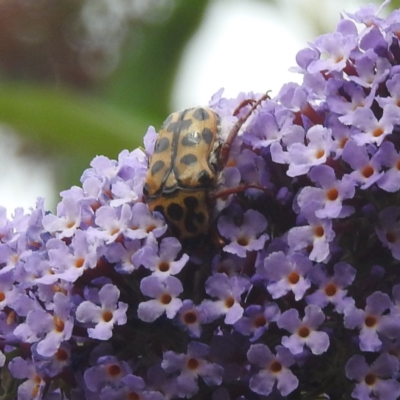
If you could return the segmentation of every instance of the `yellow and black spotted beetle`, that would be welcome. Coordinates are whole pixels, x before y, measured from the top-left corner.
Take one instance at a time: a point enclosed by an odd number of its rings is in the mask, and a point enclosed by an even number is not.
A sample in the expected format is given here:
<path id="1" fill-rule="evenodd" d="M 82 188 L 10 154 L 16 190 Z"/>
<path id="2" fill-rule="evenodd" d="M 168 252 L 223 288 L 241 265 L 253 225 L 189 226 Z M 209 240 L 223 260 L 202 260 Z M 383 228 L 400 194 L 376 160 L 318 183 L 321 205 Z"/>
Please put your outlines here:
<path id="1" fill-rule="evenodd" d="M 252 104 L 250 110 L 234 124 L 224 142 L 221 137 L 220 118 L 217 113 L 209 108 L 193 108 L 171 114 L 164 122 L 156 140 L 154 152 L 150 159 L 143 192 L 150 210 L 162 213 L 172 233 L 177 237 L 183 240 L 191 239 L 206 235 L 209 230 L 212 207 L 217 197 L 230 194 L 226 191 L 216 192 L 219 174 L 225 166 L 228 160 L 231 147 L 242 126 L 261 102 L 270 97 L 266 94 L 257 100 L 244 100 L 235 111 L 234 116 L 246 105 Z M 229 190 L 233 193 L 239 190 Z"/>

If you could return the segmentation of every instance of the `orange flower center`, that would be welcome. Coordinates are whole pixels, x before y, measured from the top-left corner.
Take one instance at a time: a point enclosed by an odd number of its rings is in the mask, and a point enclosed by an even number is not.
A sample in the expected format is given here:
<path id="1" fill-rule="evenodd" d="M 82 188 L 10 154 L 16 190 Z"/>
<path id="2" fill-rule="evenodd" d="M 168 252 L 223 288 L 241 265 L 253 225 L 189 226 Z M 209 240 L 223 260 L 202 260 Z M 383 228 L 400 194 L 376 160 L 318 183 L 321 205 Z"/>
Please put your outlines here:
<path id="1" fill-rule="evenodd" d="M 289 284 L 296 284 L 298 283 L 300 279 L 300 275 L 297 272 L 293 271 L 287 276 L 287 280 L 291 283 Z"/>

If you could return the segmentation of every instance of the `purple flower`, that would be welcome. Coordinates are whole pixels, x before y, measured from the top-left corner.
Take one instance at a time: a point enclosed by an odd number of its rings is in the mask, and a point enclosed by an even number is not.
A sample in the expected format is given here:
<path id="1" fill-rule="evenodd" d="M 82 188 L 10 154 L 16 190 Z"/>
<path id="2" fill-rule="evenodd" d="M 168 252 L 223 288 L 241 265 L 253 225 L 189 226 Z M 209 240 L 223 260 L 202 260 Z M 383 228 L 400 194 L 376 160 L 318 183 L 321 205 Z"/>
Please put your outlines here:
<path id="1" fill-rule="evenodd" d="M 72 239 L 71 243 L 68 247 L 62 240 L 56 239 L 51 239 L 47 242 L 46 247 L 48 251 L 49 261 L 49 272 L 36 280 L 39 283 L 49 284 L 54 283 L 58 278 L 70 282 L 75 282 L 86 270 L 95 268 L 97 263 L 97 243 L 93 238 L 89 239 L 85 231 L 78 230 L 75 234 Z"/>
<path id="2" fill-rule="evenodd" d="M 360 108 L 371 107 L 373 100 L 374 100 L 375 90 L 372 90 L 368 95 L 363 87 L 352 82 L 341 79 L 330 79 L 327 84 L 327 88 L 328 94 L 327 99 L 327 104 L 335 114 L 330 116 L 328 125 L 334 133 L 334 136 L 338 135 L 338 132 L 346 132 L 348 137 L 353 133 L 352 130 L 351 124 L 355 111 Z M 344 125 L 348 122 L 348 126 Z"/>
<path id="3" fill-rule="evenodd" d="M 391 134 L 395 124 L 398 124 L 400 120 L 400 108 L 392 104 L 389 104 L 384 107 L 382 118 L 379 120 L 375 117 L 371 109 L 367 108 L 359 108 L 355 111 L 351 123 L 355 127 L 360 131 L 353 134 L 353 138 L 358 145 L 362 145 L 370 143 L 375 143 L 379 146 L 387 135 Z"/>
<path id="4" fill-rule="evenodd" d="M 384 141 L 378 150 L 376 156 L 380 164 L 388 168 L 380 178 L 377 182 L 377 185 L 384 190 L 388 192 L 397 192 L 400 188 L 400 155 L 391 142 Z"/>
<path id="5" fill-rule="evenodd" d="M 24 359 L 20 357 L 16 357 L 11 360 L 8 366 L 9 369 L 14 378 L 19 379 L 23 379 L 27 378 L 23 383 L 18 386 L 18 400 L 38 400 L 42 399 L 42 395 L 45 388 L 45 382 L 42 378 L 37 371 L 35 366 L 32 361 Z"/>
<path id="6" fill-rule="evenodd" d="M 377 53 L 369 47 L 367 50 L 356 58 L 354 65 L 357 74 L 351 76 L 348 78 L 361 86 L 361 87 L 373 89 L 377 87 L 380 83 L 386 79 L 389 73 L 391 67 L 389 61 L 379 57 Z M 363 37 L 364 45 L 370 39 L 379 42 L 379 45 L 387 46 L 387 45 L 380 31 L 374 28 L 371 32 Z M 375 34 L 376 38 L 372 38 Z"/>
<path id="7" fill-rule="evenodd" d="M 352 52 L 356 49 L 357 41 L 357 36 L 354 34 L 348 35 L 344 35 L 340 32 L 333 32 L 335 33 L 322 35 L 313 43 L 312 48 L 320 54 L 324 55 L 323 59 L 318 59 L 311 62 L 307 68 L 308 72 L 313 73 L 325 71 L 334 72 L 332 71 L 338 72 L 344 69 L 347 61 L 351 55 Z"/>
<path id="8" fill-rule="evenodd" d="M 400 214 L 400 208 L 395 206 L 384 209 L 379 215 L 379 224 L 376 228 L 376 233 L 378 237 L 381 241 L 384 246 L 389 248 L 393 257 L 397 260 L 400 260 L 400 226 L 399 222 Z"/>
<path id="9" fill-rule="evenodd" d="M 123 399 L 136 398 L 146 400 L 163 400 L 166 398 L 160 393 L 155 391 L 151 391 L 147 390 L 145 382 L 141 377 L 129 374 L 122 378 L 120 383 L 117 387 L 105 386 L 101 391 L 100 400 L 118 400 Z"/>
<path id="10" fill-rule="evenodd" d="M 250 339 L 251 342 L 258 340 L 269 327 L 270 322 L 275 322 L 279 319 L 280 315 L 280 310 L 276 303 L 267 303 L 263 306 L 255 305 L 251 305 L 244 310 L 244 316 L 240 319 L 234 324 L 234 328 L 243 335 L 247 336 L 251 336 Z"/>
<path id="11" fill-rule="evenodd" d="M 189 256 L 187 254 L 183 254 L 179 259 L 175 261 L 182 248 L 180 242 L 173 237 L 162 239 L 160 246 L 154 236 L 150 236 L 145 246 L 141 250 L 137 252 L 134 258 L 137 265 L 142 265 L 153 273 L 152 275 L 160 277 L 165 277 L 178 274 L 189 260 Z"/>
<path id="12" fill-rule="evenodd" d="M 116 209 L 110 206 L 102 206 L 96 211 L 95 222 L 98 227 L 90 229 L 89 232 L 98 238 L 104 240 L 106 244 L 109 244 L 116 241 L 119 237 L 128 231 L 132 215 L 131 207 L 127 204 L 123 204 L 120 209 Z"/>
<path id="13" fill-rule="evenodd" d="M 136 203 L 132 208 L 132 218 L 130 222 L 129 227 L 125 234 L 128 238 L 135 239 L 140 239 L 148 237 L 150 233 L 154 235 L 157 238 L 163 235 L 167 231 L 167 226 L 162 218 L 161 214 L 157 213 L 152 214 L 146 205 L 142 203 Z"/>
<path id="14" fill-rule="evenodd" d="M 343 289 L 349 285 L 354 281 L 356 274 L 356 270 L 347 263 L 341 262 L 334 265 L 334 274 L 330 277 L 323 265 L 315 265 L 308 276 L 311 282 L 315 284 L 319 287 L 315 292 L 306 297 L 307 303 L 316 305 L 324 309 L 330 302 L 334 305 L 337 312 L 341 313 L 345 313 L 347 309 L 354 306 L 354 298 L 346 297 L 347 291 Z"/>
<path id="15" fill-rule="evenodd" d="M 250 389 L 255 393 L 266 396 L 271 393 L 276 381 L 278 390 L 282 396 L 286 396 L 296 389 L 299 383 L 298 379 L 291 371 L 289 367 L 295 363 L 293 356 L 289 350 L 282 346 L 276 346 L 276 356 L 271 352 L 268 347 L 262 344 L 253 344 L 247 352 L 247 356 L 250 363 L 254 364 L 261 368 L 259 372 L 251 377 L 250 382 Z"/>
<path id="16" fill-rule="evenodd" d="M 110 263 L 114 263 L 116 271 L 122 274 L 130 274 L 140 266 L 135 261 L 135 257 L 138 251 L 142 248 L 142 244 L 140 240 L 126 240 L 123 244 L 116 242 L 113 243 L 108 246 L 105 251 L 105 257 Z"/>
<path id="17" fill-rule="evenodd" d="M 45 376 L 53 377 L 59 375 L 66 368 L 71 364 L 71 346 L 67 342 L 63 342 L 52 356 L 48 357 L 42 355 L 38 353 L 37 348 L 37 342 L 32 347 L 32 358 L 39 371 Z"/>
<path id="18" fill-rule="evenodd" d="M 397 106 L 400 104 L 400 73 L 396 73 L 388 79 L 385 83 L 387 89 L 390 95 L 391 96 L 383 96 L 385 97 L 380 96 L 376 96 L 376 100 L 383 109 L 387 104 L 391 104 Z"/>
<path id="19" fill-rule="evenodd" d="M 294 177 L 305 174 L 309 171 L 312 166 L 325 163 L 331 151 L 333 142 L 331 134 L 331 130 L 318 125 L 315 125 L 310 128 L 306 134 L 306 146 L 302 143 L 294 143 L 288 146 L 288 151 L 284 152 L 280 143 L 274 142 L 271 146 L 271 153 L 273 161 L 280 163 L 289 164 L 289 168 L 287 172 L 287 176 Z"/>
<path id="20" fill-rule="evenodd" d="M 135 171 L 135 176 L 131 179 L 124 181 L 119 181 L 115 182 L 112 186 L 111 191 L 113 195 L 113 200 L 110 201 L 110 205 L 113 207 L 117 207 L 123 204 L 128 203 L 132 203 L 138 201 L 141 194 L 143 190 L 143 186 L 144 178 L 147 171 L 143 165 L 140 169 L 138 167 Z"/>
<path id="21" fill-rule="evenodd" d="M 169 276 L 161 278 L 156 276 L 150 276 L 142 279 L 140 286 L 141 292 L 146 296 L 151 297 L 154 299 L 139 303 L 138 311 L 138 317 L 145 322 L 153 322 L 165 312 L 168 318 L 171 319 L 175 317 L 182 305 L 182 301 L 177 297 L 183 290 L 182 283 L 176 278 L 172 276 Z"/>
<path id="22" fill-rule="evenodd" d="M 346 161 L 354 171 L 350 173 L 350 176 L 354 181 L 360 185 L 361 189 L 366 189 L 380 179 L 383 174 L 379 160 L 376 154 L 370 157 L 370 153 L 375 150 L 371 147 L 358 146 L 355 141 L 351 140 L 345 144 L 342 156 L 344 161 Z"/>
<path id="23" fill-rule="evenodd" d="M 307 272 L 312 268 L 312 264 L 308 257 L 298 253 L 286 256 L 283 252 L 274 252 L 265 258 L 263 266 L 257 269 L 258 274 L 267 278 L 267 289 L 275 300 L 285 295 L 291 290 L 294 294 L 297 301 L 303 298 L 305 291 L 312 285 L 306 277 Z"/>
<path id="24" fill-rule="evenodd" d="M 323 262 L 329 257 L 329 244 L 334 238 L 335 234 L 332 228 L 332 221 L 329 219 L 321 219 L 316 217 L 315 212 L 314 202 L 307 204 L 302 211 L 309 224 L 304 226 L 294 227 L 289 230 L 287 239 L 288 243 L 292 250 L 297 251 L 305 249 L 311 249 L 309 256 L 310 260 L 318 262 Z"/>
<path id="25" fill-rule="evenodd" d="M 207 316 L 204 310 L 200 306 L 195 306 L 192 300 L 187 299 L 183 301 L 183 302 L 181 307 L 178 312 L 177 316 L 177 320 L 180 325 L 186 328 L 191 336 L 198 338 L 201 336 L 201 325 L 205 323 L 207 319 Z"/>
<path id="26" fill-rule="evenodd" d="M 400 320 L 384 314 L 385 311 L 390 309 L 392 305 L 392 302 L 387 294 L 380 292 L 375 292 L 367 298 L 365 310 L 355 308 L 351 308 L 346 311 L 344 322 L 345 327 L 350 329 L 360 328 L 359 341 L 361 351 L 377 351 L 381 348 L 382 344 L 379 334 L 394 339 L 400 336 Z"/>
<path id="27" fill-rule="evenodd" d="M 218 222 L 218 227 L 220 234 L 232 242 L 222 248 L 224 251 L 230 253 L 238 255 L 240 257 L 246 257 L 246 252 L 249 251 L 258 250 L 262 249 L 269 236 L 266 234 L 262 234 L 267 227 L 267 222 L 264 216 L 258 212 L 253 210 L 247 210 L 243 216 L 243 222 L 240 227 L 235 224 L 233 218 L 227 217 L 221 217 Z"/>
<path id="28" fill-rule="evenodd" d="M 370 366 L 366 362 L 364 356 L 360 355 L 355 355 L 350 358 L 346 365 L 346 376 L 350 379 L 358 381 L 352 393 L 353 397 L 361 400 L 374 398 L 378 398 L 390 400 L 396 400 L 400 395 L 400 383 L 396 380 L 399 369 L 399 361 L 391 355 L 385 353 L 380 355 Z"/>
<path id="29" fill-rule="evenodd" d="M 40 355 L 48 357 L 53 356 L 62 342 L 67 340 L 71 337 L 73 325 L 73 320 L 70 314 L 70 299 L 62 293 L 56 293 L 54 296 L 54 310 L 52 315 L 44 310 L 39 308 L 29 312 L 27 318 L 27 322 L 31 330 L 39 337 L 45 336 L 37 345 L 37 351 Z"/>
<path id="30" fill-rule="evenodd" d="M 99 394 L 101 390 L 107 386 L 115 388 L 119 387 L 123 378 L 131 373 L 131 369 L 127 363 L 119 360 L 113 356 L 102 356 L 97 359 L 94 366 L 86 370 L 84 374 L 84 382 L 88 391 Z"/>
<path id="31" fill-rule="evenodd" d="M 11 270 L 5 273 L 0 274 L 1 278 L 0 285 L 0 310 L 3 310 L 6 306 L 11 306 L 18 296 L 23 293 L 21 289 L 17 288 L 13 283 L 14 278 Z"/>
<path id="32" fill-rule="evenodd" d="M 312 168 L 309 174 L 312 181 L 316 183 L 319 187 L 305 186 L 300 192 L 297 198 L 298 205 L 301 209 L 310 203 L 313 202 L 316 209 L 315 214 L 318 218 L 342 218 L 347 217 L 354 212 L 354 207 L 343 205 L 343 200 L 353 198 L 355 191 L 355 184 L 352 178 L 348 175 L 344 175 L 342 180 L 337 180 L 333 169 L 325 165 L 320 165 Z"/>
<path id="33" fill-rule="evenodd" d="M 72 237 L 81 224 L 81 207 L 78 202 L 74 201 L 76 199 L 65 197 L 59 205 L 57 209 L 57 216 L 52 214 L 48 214 L 43 217 L 42 224 L 46 231 L 53 232 L 57 232 L 57 237 L 61 238 L 68 237 Z"/>
<path id="34" fill-rule="evenodd" d="M 277 323 L 280 328 L 288 331 L 293 334 L 289 337 L 285 335 L 282 339 L 282 344 L 289 349 L 291 353 L 295 355 L 301 353 L 305 344 L 309 347 L 313 354 L 317 355 L 326 352 L 329 346 L 329 337 L 325 332 L 315 330 L 324 322 L 325 316 L 320 308 L 314 305 L 309 305 L 305 307 L 305 315 L 302 321 L 300 320 L 298 311 L 294 309 L 286 310 L 280 317 Z"/>
<path id="35" fill-rule="evenodd" d="M 203 343 L 197 342 L 190 342 L 186 354 L 179 354 L 172 351 L 167 351 L 164 355 L 162 363 L 162 368 L 168 373 L 178 373 L 176 380 L 178 388 L 179 397 L 189 397 L 195 395 L 198 391 L 198 386 L 197 381 L 199 376 L 203 379 L 206 384 L 210 386 L 215 385 L 220 385 L 222 381 L 223 368 L 217 364 L 209 362 L 206 358 L 209 353 L 209 347 Z"/>
<path id="36" fill-rule="evenodd" d="M 210 277 L 206 283 L 206 291 L 210 296 L 219 298 L 215 301 L 208 300 L 204 300 L 200 306 L 206 313 L 208 322 L 212 321 L 221 316 L 225 315 L 224 323 L 229 324 L 233 324 L 241 318 L 243 314 L 243 308 L 240 303 L 242 294 L 249 288 L 249 281 L 244 277 L 234 276 L 230 278 L 226 274 L 217 273 Z"/>
<path id="37" fill-rule="evenodd" d="M 263 147 L 268 147 L 273 143 L 282 139 L 286 144 L 303 141 L 304 135 L 304 129 L 298 125 L 293 125 L 294 113 L 282 108 L 281 110 L 277 109 L 266 112 L 260 112 L 259 118 L 248 128 L 244 134 L 244 140 L 252 145 L 255 150 Z"/>
<path id="38" fill-rule="evenodd" d="M 126 303 L 120 302 L 117 303 L 120 293 L 117 287 L 111 284 L 106 284 L 98 291 L 98 299 L 101 306 L 96 305 L 90 301 L 84 301 L 80 303 L 76 311 L 76 317 L 78 321 L 87 324 L 95 324 L 95 328 L 88 328 L 88 332 L 89 336 L 96 339 L 105 340 L 109 339 L 112 335 L 114 324 L 121 325 L 126 324 L 126 313 L 128 306 Z"/>

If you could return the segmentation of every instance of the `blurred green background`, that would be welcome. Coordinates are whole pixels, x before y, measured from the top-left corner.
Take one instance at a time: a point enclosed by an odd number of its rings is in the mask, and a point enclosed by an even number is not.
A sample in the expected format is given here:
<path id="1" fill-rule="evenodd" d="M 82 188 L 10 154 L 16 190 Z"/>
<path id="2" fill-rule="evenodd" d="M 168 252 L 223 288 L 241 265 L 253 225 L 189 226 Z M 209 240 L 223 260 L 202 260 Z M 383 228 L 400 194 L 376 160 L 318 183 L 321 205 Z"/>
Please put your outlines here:
<path id="1" fill-rule="evenodd" d="M 4 204 L 12 171 L 23 160 L 29 160 L 28 165 L 43 164 L 48 174 L 37 178 L 27 169 L 26 185 L 38 185 L 42 179 L 50 180 L 53 194 L 45 205 L 53 210 L 59 191 L 79 183 L 79 178 L 94 156 L 102 154 L 114 159 L 122 149 L 133 149 L 141 145 L 143 136 L 150 124 L 157 128 L 172 110 L 171 96 L 178 81 L 180 68 L 185 51 L 200 28 L 211 6 L 230 7 L 234 4 L 242 3 L 249 7 L 251 3 L 264 4 L 276 11 L 273 18 L 279 15 L 279 23 L 290 31 L 298 21 L 308 28 L 308 40 L 324 32 L 332 31 L 339 19 L 339 10 L 348 9 L 347 5 L 366 4 L 372 1 L 299 0 L 55 0 L 0 0 L 0 150 L 16 154 L 14 162 L 3 162 L 3 172 L 0 176 L 0 205 Z M 251 42 L 259 40 L 261 52 L 266 41 L 279 42 L 279 37 L 257 37 L 247 29 L 240 33 Z M 280 64 L 280 54 L 266 54 L 271 63 Z M 239 47 L 236 52 L 226 55 L 235 63 L 242 55 Z M 400 1 L 393 0 L 386 12 L 400 6 Z M 18 197 L 24 198 L 24 190 L 20 190 L 14 203 L 20 204 Z M 268 81 L 277 78 L 268 76 L 263 83 L 267 91 Z M 327 8 L 335 6 L 338 13 L 327 13 Z M 221 11 L 218 17 L 222 24 L 225 14 Z M 206 53 L 208 46 L 205 42 L 201 55 Z M 251 62 L 245 73 L 251 74 Z M 210 96 L 221 87 L 217 86 Z M 191 91 L 189 86 L 183 90 Z"/>

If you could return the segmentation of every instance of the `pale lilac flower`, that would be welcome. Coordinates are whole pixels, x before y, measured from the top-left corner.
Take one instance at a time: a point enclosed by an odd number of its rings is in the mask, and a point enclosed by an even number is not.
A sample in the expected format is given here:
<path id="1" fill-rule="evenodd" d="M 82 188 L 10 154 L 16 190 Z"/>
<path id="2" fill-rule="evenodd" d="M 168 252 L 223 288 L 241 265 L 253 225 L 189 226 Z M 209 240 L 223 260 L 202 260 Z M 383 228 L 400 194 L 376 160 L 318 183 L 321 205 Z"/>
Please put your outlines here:
<path id="1" fill-rule="evenodd" d="M 381 170 L 381 165 L 377 156 L 369 154 L 373 151 L 373 148 L 359 145 L 353 140 L 349 140 L 346 144 L 343 151 L 342 158 L 350 165 L 353 170 L 350 174 L 350 176 L 354 181 L 360 185 L 361 189 L 366 189 L 368 188 L 379 180 L 383 174 Z"/>
<path id="2" fill-rule="evenodd" d="M 37 279 L 36 282 L 47 284 L 55 282 L 55 280 L 60 279 L 70 282 L 75 282 L 86 270 L 95 268 L 97 263 L 97 248 L 98 244 L 94 238 L 87 235 L 86 231 L 78 230 L 72 238 L 71 244 L 68 246 L 62 241 L 58 239 L 50 239 L 47 243 L 47 247 L 49 258 L 49 265 L 51 268 L 51 274 L 47 274 L 42 277 Z"/>
<path id="3" fill-rule="evenodd" d="M 373 49 L 367 49 L 364 53 L 356 58 L 354 66 L 357 72 L 357 75 L 352 75 L 348 78 L 362 87 L 372 89 L 377 86 L 386 79 L 391 68 L 390 62 L 386 59 L 379 57 Z M 382 35 L 377 29 L 372 32 L 380 36 L 381 42 L 382 43 L 386 44 Z M 366 42 L 368 39 L 368 34 L 363 38 Z"/>
<path id="4" fill-rule="evenodd" d="M 18 400 L 41 400 L 46 385 L 45 380 L 41 377 L 36 368 L 33 362 L 29 360 L 25 360 L 18 356 L 11 360 L 8 366 L 9 370 L 14 378 L 23 380 L 23 379 L 27 378 L 24 382 L 18 385 Z"/>
<path id="5" fill-rule="evenodd" d="M 358 381 L 352 393 L 352 397 L 362 400 L 376 398 L 388 400 L 395 400 L 399 398 L 400 394 L 400 383 L 396 380 L 399 369 L 399 361 L 391 355 L 385 353 L 380 355 L 370 366 L 366 363 L 364 355 L 355 355 L 350 358 L 346 365 L 346 376 L 350 379 Z"/>
<path id="6" fill-rule="evenodd" d="M 198 377 L 201 377 L 208 386 L 221 385 L 223 373 L 223 369 L 220 365 L 207 361 L 207 357 L 209 353 L 209 346 L 199 342 L 189 342 L 186 354 L 179 354 L 172 351 L 168 351 L 164 353 L 162 364 L 162 368 L 168 373 L 172 373 L 176 372 L 179 374 L 176 379 L 176 381 L 178 388 L 179 397 L 190 397 L 196 394 L 198 390 L 198 385 L 197 383 Z"/>
<path id="7" fill-rule="evenodd" d="M 264 216 L 255 210 L 247 210 L 243 216 L 243 223 L 239 226 L 235 225 L 233 218 L 222 216 L 218 222 L 218 228 L 221 235 L 232 241 L 227 245 L 222 249 L 226 252 L 238 255 L 240 257 L 245 257 L 248 250 L 249 251 L 258 250 L 262 249 L 269 236 L 263 233 L 267 227 L 267 222 Z"/>
<path id="8" fill-rule="evenodd" d="M 360 130 L 352 135 L 353 140 L 360 146 L 361 145 L 372 143 L 376 143 L 378 146 L 381 145 L 386 136 L 392 133 L 395 125 L 400 123 L 400 107 L 388 103 L 384 108 L 382 117 L 378 120 L 371 109 L 367 108 L 358 108 L 354 113 L 351 124 Z"/>
<path id="9" fill-rule="evenodd" d="M 384 209 L 379 215 L 379 224 L 376 228 L 376 233 L 382 244 L 390 250 L 392 255 L 395 259 L 400 260 L 400 208 L 394 206 Z"/>
<path id="10" fill-rule="evenodd" d="M 334 265 L 334 274 L 331 276 L 328 275 L 326 269 L 323 265 L 315 265 L 308 275 L 309 280 L 314 284 L 318 285 L 318 289 L 313 293 L 306 297 L 307 303 L 316 305 L 324 309 L 330 302 L 334 305 L 337 312 L 342 313 L 354 305 L 354 300 L 350 297 L 346 297 L 347 291 L 343 289 L 349 285 L 354 281 L 356 274 L 356 270 L 348 264 L 344 262 L 341 262 Z"/>
<path id="11" fill-rule="evenodd" d="M 72 237 L 76 231 L 81 225 L 82 221 L 81 214 L 82 213 L 81 206 L 74 198 L 65 197 L 59 204 L 57 208 L 57 216 L 50 213 L 44 216 L 42 220 L 43 227 L 49 232 L 56 233 L 58 238 Z"/>
<path id="12" fill-rule="evenodd" d="M 320 36 L 311 46 L 318 51 L 319 58 L 311 62 L 307 68 L 308 72 L 313 73 L 324 71 L 335 72 L 343 70 L 351 54 L 351 52 L 355 50 L 357 45 L 357 35 L 344 35 L 338 31 Z"/>
<path id="13" fill-rule="evenodd" d="M 224 322 L 227 324 L 233 324 L 241 318 L 243 314 L 243 308 L 241 304 L 241 295 L 249 288 L 249 280 L 242 276 L 234 276 L 230 278 L 225 274 L 217 273 L 208 278 L 206 282 L 206 291 L 210 296 L 218 298 L 220 300 L 202 300 L 201 309 L 205 310 L 207 317 L 207 322 L 210 322 L 221 316 L 225 316 Z"/>
<path id="14" fill-rule="evenodd" d="M 289 349 L 291 353 L 295 355 L 301 353 L 305 345 L 309 347 L 313 354 L 318 355 L 327 351 L 330 342 L 327 333 L 316 330 L 325 320 L 325 316 L 321 309 L 314 305 L 309 305 L 305 307 L 305 315 L 302 321 L 300 320 L 298 311 L 294 309 L 286 310 L 280 317 L 277 323 L 280 328 L 288 331 L 293 335 L 289 336 L 284 336 L 282 339 L 282 344 Z"/>
<path id="15" fill-rule="evenodd" d="M 152 214 L 148 208 L 144 203 L 136 203 L 132 208 L 132 217 L 129 225 L 129 229 L 124 233 L 128 238 L 135 239 L 142 239 L 147 237 L 151 234 L 157 238 L 163 235 L 167 231 L 167 226 L 164 221 L 161 215 L 157 212 Z"/>
<path id="16" fill-rule="evenodd" d="M 152 275 L 160 277 L 165 277 L 178 274 L 189 260 L 189 255 L 183 254 L 177 261 L 176 259 L 182 248 L 181 243 L 174 237 L 163 238 L 159 246 L 154 236 L 150 236 L 143 248 L 136 253 L 135 258 L 135 263 L 143 266 L 153 272 Z"/>
<path id="17" fill-rule="evenodd" d="M 186 328 L 191 336 L 198 338 L 201 336 L 201 331 L 202 325 L 207 321 L 207 316 L 205 312 L 201 307 L 194 304 L 192 300 L 187 299 L 183 300 L 181 308 L 180 308 L 176 317 L 177 322 L 183 327 Z"/>
<path id="18" fill-rule="evenodd" d="M 41 355 L 47 357 L 53 356 L 63 341 L 67 341 L 72 336 L 73 323 L 73 319 L 70 313 L 71 308 L 70 299 L 65 295 L 61 293 L 56 293 L 54 296 L 54 310 L 51 314 L 42 309 L 38 308 L 30 312 L 27 317 L 27 322 L 32 331 L 38 336 L 43 338 L 37 343 L 37 352 Z"/>
<path id="19" fill-rule="evenodd" d="M 110 205 L 113 207 L 117 207 L 123 204 L 128 203 L 133 203 L 139 199 L 138 192 L 136 187 L 138 184 L 132 179 L 125 182 L 119 181 L 113 184 L 112 187 L 113 200 L 110 201 Z M 146 170 L 143 168 L 143 175 L 145 175 Z M 143 176 L 141 180 L 143 182 Z"/>
<path id="20" fill-rule="evenodd" d="M 66 342 L 62 342 L 56 352 L 50 357 L 44 356 L 38 353 L 37 349 L 38 343 L 33 344 L 31 348 L 32 358 L 39 371 L 45 376 L 54 377 L 60 374 L 66 368 L 68 368 L 71 363 L 71 351 L 72 347 Z"/>
<path id="21" fill-rule="evenodd" d="M 395 149 L 394 144 L 388 141 L 384 141 L 378 150 L 376 156 L 380 164 L 388 168 L 380 178 L 377 182 L 377 185 L 384 190 L 388 192 L 397 192 L 400 188 L 400 156 L 399 152 Z"/>
<path id="22" fill-rule="evenodd" d="M 344 175 L 341 180 L 336 179 L 335 174 L 333 169 L 325 165 L 320 165 L 312 168 L 309 174 L 312 181 L 316 183 L 319 187 L 305 186 L 300 192 L 297 198 L 297 202 L 300 209 L 312 202 L 316 208 L 315 215 L 319 218 L 342 218 L 347 217 L 354 212 L 354 207 L 343 204 L 343 200 L 354 198 L 355 190 L 355 184 L 352 178 L 348 175 Z"/>
<path id="23" fill-rule="evenodd" d="M 344 322 L 344 326 L 349 329 L 360 328 L 359 341 L 359 346 L 362 351 L 379 351 L 382 345 L 381 335 L 393 339 L 400 337 L 400 319 L 387 315 L 384 313 L 392 307 L 392 302 L 387 294 L 377 291 L 372 294 L 367 298 L 365 310 L 359 309 L 354 307 L 346 310 Z"/>
<path id="24" fill-rule="evenodd" d="M 135 256 L 140 249 L 142 248 L 142 244 L 140 240 L 125 240 L 123 244 L 116 242 L 112 243 L 105 249 L 105 253 L 104 255 L 108 262 L 115 264 L 115 270 L 122 274 L 129 274 L 138 269 L 140 265 L 135 262 Z"/>
<path id="25" fill-rule="evenodd" d="M 302 299 L 306 291 L 311 285 L 310 281 L 305 277 L 312 267 L 312 263 L 309 258 L 301 254 L 297 253 L 286 255 L 282 252 L 273 252 L 265 258 L 264 265 L 258 268 L 257 271 L 259 274 L 267 279 L 267 289 L 274 299 L 280 298 L 285 295 L 290 291 L 294 293 L 296 301 Z"/>
<path id="26" fill-rule="evenodd" d="M 316 124 L 308 130 L 306 134 L 306 146 L 302 143 L 294 143 L 289 146 L 286 153 L 279 142 L 274 142 L 271 146 L 271 152 L 272 158 L 276 163 L 289 164 L 289 168 L 287 172 L 287 176 L 294 177 L 305 174 L 309 171 L 312 166 L 325 163 L 331 152 L 333 143 L 331 130 Z"/>
<path id="27" fill-rule="evenodd" d="M 154 299 L 139 303 L 138 311 L 138 317 L 145 322 L 153 322 L 163 314 L 166 313 L 167 318 L 171 319 L 175 317 L 182 305 L 182 301 L 178 297 L 184 289 L 179 279 L 172 276 L 169 276 L 162 278 L 155 276 L 150 276 L 142 279 L 140 286 L 141 292 L 146 296 L 151 297 Z"/>
<path id="28" fill-rule="evenodd" d="M 118 357 L 107 355 L 105 356 L 100 356 L 92 367 L 87 369 L 84 373 L 84 382 L 86 387 L 90 392 L 99 393 L 104 388 L 108 386 L 115 388 L 119 387 L 123 378 L 132 372 L 130 366 L 124 361 L 118 360 Z"/>
<path id="29" fill-rule="evenodd" d="M 311 251 L 309 255 L 310 260 L 320 262 L 326 260 L 329 255 L 329 244 L 334 239 L 335 234 L 332 228 L 332 219 L 320 219 L 315 216 L 314 202 L 310 202 L 302 211 L 307 220 L 308 225 L 294 227 L 289 230 L 287 239 L 289 245 L 292 250 L 297 251 L 305 249 L 309 250 L 311 247 Z"/>
<path id="30" fill-rule="evenodd" d="M 257 340 L 267 331 L 269 326 L 271 322 L 276 322 L 280 316 L 280 311 L 277 303 L 272 303 L 267 303 L 262 306 L 256 305 L 251 305 L 247 307 L 244 311 L 244 315 L 234 324 L 234 328 L 243 335 L 250 336 L 249 341 L 253 342 Z"/>
<path id="31" fill-rule="evenodd" d="M 276 346 L 276 356 L 271 352 L 268 347 L 262 344 L 255 344 L 250 347 L 247 353 L 248 360 L 253 364 L 254 364 L 261 368 L 259 372 L 251 377 L 249 386 L 252 391 L 263 396 L 267 396 L 271 393 L 276 381 L 276 387 L 282 396 L 286 396 L 296 389 L 299 383 L 298 379 L 289 368 L 291 366 L 295 363 L 294 357 L 289 350 L 282 346 Z"/>
<path id="32" fill-rule="evenodd" d="M 120 208 L 117 209 L 110 206 L 102 206 L 96 211 L 95 218 L 95 222 L 98 227 L 89 229 L 89 233 L 100 239 L 104 240 L 106 244 L 109 244 L 116 241 L 119 237 L 127 232 L 129 228 L 132 215 L 131 207 L 127 204 L 123 204 Z"/>
<path id="33" fill-rule="evenodd" d="M 119 289 L 115 286 L 111 284 L 106 284 L 98 291 L 98 299 L 101 306 L 96 305 L 90 301 L 84 301 L 80 303 L 76 311 L 76 317 L 79 322 L 90 325 L 95 324 L 95 328 L 88 328 L 88 332 L 89 336 L 96 339 L 105 340 L 109 339 L 112 335 L 112 331 L 115 325 L 122 325 L 126 323 L 126 313 L 128 306 L 126 303 L 120 302 L 117 303 L 120 293 Z"/>

